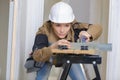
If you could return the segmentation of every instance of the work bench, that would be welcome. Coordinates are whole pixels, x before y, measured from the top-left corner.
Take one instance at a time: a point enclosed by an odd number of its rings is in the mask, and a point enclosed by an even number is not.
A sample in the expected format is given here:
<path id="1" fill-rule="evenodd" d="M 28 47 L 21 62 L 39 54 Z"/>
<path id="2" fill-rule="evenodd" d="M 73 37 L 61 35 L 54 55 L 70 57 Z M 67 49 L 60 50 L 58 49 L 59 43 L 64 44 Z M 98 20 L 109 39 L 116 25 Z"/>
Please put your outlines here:
<path id="1" fill-rule="evenodd" d="M 53 58 L 53 64 L 57 67 L 63 67 L 63 71 L 61 76 L 60 79 L 61 80 L 66 80 L 70 69 L 73 63 L 74 64 L 92 64 L 94 69 L 94 70 L 96 77 L 92 80 L 101 80 L 101 79 L 98 68 L 98 64 L 101 64 L 101 59 L 102 59 L 99 55 L 95 55 L 95 53 L 93 56 L 93 53 L 92 54 L 89 52 L 94 52 L 94 51 L 89 50 L 85 50 L 73 51 L 67 50 L 69 51 L 65 50 L 57 50 L 55 49 L 51 51 L 54 53 L 56 53 L 52 56 Z M 79 52 L 75 54 L 73 54 L 71 53 L 74 52 Z M 80 53 L 81 51 L 81 55 Z"/>

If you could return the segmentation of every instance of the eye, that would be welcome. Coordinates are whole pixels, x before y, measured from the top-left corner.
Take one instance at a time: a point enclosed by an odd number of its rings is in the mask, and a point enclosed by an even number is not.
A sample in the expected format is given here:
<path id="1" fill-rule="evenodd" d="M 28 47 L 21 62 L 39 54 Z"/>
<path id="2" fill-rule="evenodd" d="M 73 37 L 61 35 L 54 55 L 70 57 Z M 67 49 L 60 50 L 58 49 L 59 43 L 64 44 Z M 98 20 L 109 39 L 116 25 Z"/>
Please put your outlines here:
<path id="1" fill-rule="evenodd" d="M 68 27 L 71 25 L 69 24 L 64 25 L 67 27 Z"/>
<path id="2" fill-rule="evenodd" d="M 62 25 L 58 24 L 56 24 L 57 27 L 58 25 L 58 27 Z"/>
<path id="3" fill-rule="evenodd" d="M 67 27 L 69 27 L 69 25 L 64 25 Z"/>

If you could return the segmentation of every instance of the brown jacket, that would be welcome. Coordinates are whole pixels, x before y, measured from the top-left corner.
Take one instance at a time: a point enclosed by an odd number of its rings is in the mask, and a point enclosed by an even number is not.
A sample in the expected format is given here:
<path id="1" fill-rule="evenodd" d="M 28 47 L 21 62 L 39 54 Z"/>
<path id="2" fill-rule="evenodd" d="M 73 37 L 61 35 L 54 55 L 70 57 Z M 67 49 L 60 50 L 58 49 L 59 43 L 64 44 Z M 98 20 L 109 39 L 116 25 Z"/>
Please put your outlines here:
<path id="1" fill-rule="evenodd" d="M 43 61 L 41 62 L 48 61 L 51 55 L 52 55 L 51 50 L 49 46 L 49 43 L 51 43 L 55 42 L 59 40 L 59 38 L 55 35 L 51 26 L 51 22 L 49 21 L 48 21 L 44 23 L 42 27 L 40 27 L 36 35 L 37 36 L 35 41 L 34 46 L 37 42 L 37 46 L 39 46 L 37 50 L 34 51 L 33 56 L 34 60 L 39 61 Z M 100 25 L 96 24 L 92 25 L 94 24 L 83 23 L 79 23 L 75 21 L 72 23 L 72 26 L 66 38 L 66 40 L 68 40 L 72 42 L 75 42 L 75 36 L 77 32 L 75 31 L 76 29 L 79 33 L 81 30 L 85 30 L 92 36 L 92 40 L 95 40 L 101 35 L 102 31 L 102 27 Z M 47 43 L 47 45 L 43 45 L 43 43 Z M 78 34 L 77 35 L 78 37 Z M 45 37 L 47 38 L 44 38 Z"/>

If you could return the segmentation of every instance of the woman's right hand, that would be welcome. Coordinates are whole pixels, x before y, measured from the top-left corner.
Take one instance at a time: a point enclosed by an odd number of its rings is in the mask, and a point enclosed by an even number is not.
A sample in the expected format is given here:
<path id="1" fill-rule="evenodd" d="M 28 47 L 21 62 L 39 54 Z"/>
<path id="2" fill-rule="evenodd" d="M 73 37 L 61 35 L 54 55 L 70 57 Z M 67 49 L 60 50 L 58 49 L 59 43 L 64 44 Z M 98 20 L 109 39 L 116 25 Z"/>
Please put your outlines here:
<path id="1" fill-rule="evenodd" d="M 62 40 L 59 40 L 56 42 L 50 45 L 52 46 L 49 46 L 53 49 L 58 48 L 58 46 L 62 46 L 63 45 L 67 46 L 67 48 L 71 48 L 70 42 L 64 39 L 60 39 Z"/>

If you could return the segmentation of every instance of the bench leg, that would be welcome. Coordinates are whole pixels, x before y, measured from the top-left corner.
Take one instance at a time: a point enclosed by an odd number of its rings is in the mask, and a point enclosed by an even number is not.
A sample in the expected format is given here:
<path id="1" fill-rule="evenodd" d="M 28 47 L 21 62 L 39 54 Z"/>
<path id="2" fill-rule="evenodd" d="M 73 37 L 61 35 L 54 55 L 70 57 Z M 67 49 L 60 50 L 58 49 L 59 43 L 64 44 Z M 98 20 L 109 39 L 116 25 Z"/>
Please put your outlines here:
<path id="1" fill-rule="evenodd" d="M 98 70 L 97 63 L 95 62 L 93 62 L 94 71 L 95 71 L 96 78 L 92 79 L 95 80 L 101 80 L 101 78 Z"/>
<path id="2" fill-rule="evenodd" d="M 67 63 L 65 64 L 64 65 L 64 69 L 61 76 L 60 80 L 66 80 L 70 69 L 72 64 L 71 63 Z"/>

